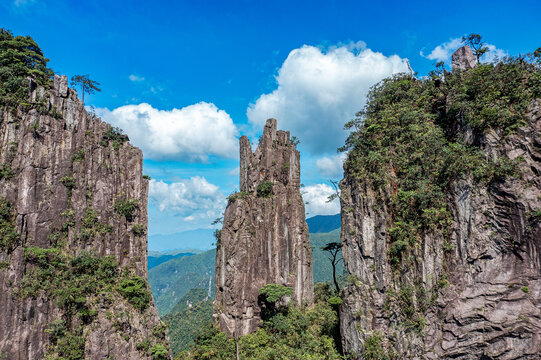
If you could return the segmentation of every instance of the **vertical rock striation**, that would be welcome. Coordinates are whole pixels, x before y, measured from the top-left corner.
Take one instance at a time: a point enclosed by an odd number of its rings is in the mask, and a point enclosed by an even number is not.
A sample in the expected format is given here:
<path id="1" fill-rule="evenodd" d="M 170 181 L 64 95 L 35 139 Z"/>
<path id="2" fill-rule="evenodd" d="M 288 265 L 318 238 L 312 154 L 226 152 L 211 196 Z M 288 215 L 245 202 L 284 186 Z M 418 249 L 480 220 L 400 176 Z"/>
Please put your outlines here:
<path id="1" fill-rule="evenodd" d="M 261 319 L 260 314 L 259 289 L 270 283 L 286 285 L 293 289 L 292 299 L 300 304 L 313 302 L 313 282 L 312 255 L 308 235 L 304 205 L 300 192 L 300 156 L 289 136 L 289 132 L 276 130 L 276 119 L 268 119 L 262 137 L 256 151 L 252 153 L 250 142 L 246 136 L 240 137 L 240 192 L 231 195 L 225 212 L 223 226 L 217 246 L 216 263 L 216 295 L 214 316 L 222 331 L 235 336 L 241 336 L 255 331 Z"/>
<path id="2" fill-rule="evenodd" d="M 351 273 L 349 285 L 344 289 L 344 301 L 341 307 L 340 318 L 344 350 L 359 359 L 366 352 L 386 349 L 397 358 L 436 359 L 538 359 L 541 352 L 541 176 L 541 98 L 530 103 L 523 124 L 506 137 L 501 131 L 492 129 L 476 135 L 468 128 L 458 130 L 467 143 L 477 145 L 486 159 L 517 159 L 518 174 L 480 187 L 469 175 L 452 181 L 445 194 L 453 222 L 448 236 L 426 231 L 411 255 L 411 267 L 397 274 L 391 266 L 389 236 L 393 215 L 389 205 L 394 189 L 390 186 L 375 187 L 354 175 L 356 169 L 346 166 L 344 178 L 341 183 L 342 250 L 346 268 Z M 459 60 L 465 51 L 463 47 L 461 52 L 452 58 L 467 70 L 475 65 L 469 49 L 465 60 Z M 412 315 L 422 307 L 423 316 L 410 323 L 403 315 Z"/>
<path id="3" fill-rule="evenodd" d="M 118 278 L 123 273 L 147 279 L 147 242 L 146 238 L 148 181 L 142 175 L 143 160 L 141 151 L 127 143 L 127 137 L 112 132 L 110 126 L 86 111 L 76 92 L 68 88 L 66 76 L 55 76 L 52 88 L 47 90 L 32 83 L 29 102 L 32 106 L 21 105 L 16 109 L 3 108 L 0 114 L 0 164 L 2 171 L 0 178 L 0 197 L 9 210 L 4 215 L 7 224 L 12 220 L 18 234 L 11 244 L 4 243 L 0 251 L 0 357 L 12 360 L 42 359 L 51 344 L 51 336 L 45 330 L 61 320 L 76 328 L 83 325 L 84 359 L 150 359 L 147 350 L 136 349 L 136 343 L 148 340 L 150 345 L 166 339 L 158 339 L 151 329 L 161 327 L 157 312 L 150 297 L 150 305 L 143 311 L 134 308 L 114 287 L 99 294 L 89 294 L 81 300 L 90 310 L 84 323 L 62 310 L 59 300 L 49 295 L 46 289 L 32 296 L 23 295 L 25 281 L 31 277 L 37 266 L 28 260 L 27 250 L 58 249 L 70 260 L 84 253 L 99 257 L 112 256 L 119 265 Z M 119 209 L 122 203 L 132 205 L 132 209 Z M 50 263 L 53 252 L 49 252 L 46 261 Z"/>

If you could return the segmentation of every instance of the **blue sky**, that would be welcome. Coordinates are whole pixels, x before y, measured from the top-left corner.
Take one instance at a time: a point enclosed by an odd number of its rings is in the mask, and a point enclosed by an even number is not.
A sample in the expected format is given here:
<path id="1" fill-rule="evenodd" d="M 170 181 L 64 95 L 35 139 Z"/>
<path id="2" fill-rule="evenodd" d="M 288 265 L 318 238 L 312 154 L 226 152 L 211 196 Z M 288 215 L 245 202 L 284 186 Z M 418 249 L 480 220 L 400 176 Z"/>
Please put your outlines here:
<path id="1" fill-rule="evenodd" d="M 470 32 L 480 33 L 491 46 L 491 56 L 532 52 L 541 45 L 540 1 L 523 1 L 513 6 L 509 1 L 456 1 L 452 2 L 388 1 L 384 3 L 353 1 L 130 1 L 4 0 L 0 3 L 0 24 L 17 34 L 32 36 L 52 61 L 48 64 L 59 74 L 87 74 L 101 83 L 102 92 L 86 97 L 87 106 L 92 106 L 108 121 L 123 128 L 145 153 L 145 172 L 153 178 L 149 202 L 150 234 L 175 232 L 205 227 L 224 210 L 226 196 L 238 187 L 238 136 L 245 134 L 256 143 L 265 117 L 277 117 L 279 128 L 289 130 L 301 140 L 302 177 L 309 215 L 336 213 L 339 205 L 324 202 L 331 189 L 327 179 L 340 180 L 340 157 L 335 150 L 346 136 L 341 127 L 362 107 L 367 89 L 381 78 L 407 69 L 406 59 L 415 71 L 424 76 L 438 60 L 445 60 L 460 45 L 457 39 Z"/>

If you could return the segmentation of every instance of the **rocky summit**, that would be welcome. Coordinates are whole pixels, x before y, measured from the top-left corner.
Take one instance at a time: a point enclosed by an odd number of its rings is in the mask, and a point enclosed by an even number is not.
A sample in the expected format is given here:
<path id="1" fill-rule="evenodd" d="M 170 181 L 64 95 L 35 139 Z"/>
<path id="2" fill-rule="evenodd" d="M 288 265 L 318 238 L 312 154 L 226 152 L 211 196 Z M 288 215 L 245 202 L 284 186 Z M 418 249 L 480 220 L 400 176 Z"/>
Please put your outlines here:
<path id="1" fill-rule="evenodd" d="M 312 253 L 309 242 L 304 205 L 300 191 L 300 156 L 288 131 L 277 131 L 277 123 L 275 119 L 268 119 L 257 149 L 253 153 L 249 139 L 245 136 L 240 137 L 240 192 L 230 195 L 223 221 L 223 225 L 217 246 L 216 261 L 216 295 L 214 316 L 222 331 L 234 336 L 240 336 L 255 332 L 261 320 L 261 302 L 259 290 L 267 284 L 279 284 L 293 288 L 291 299 L 300 304 L 311 304 L 313 300 L 313 282 Z"/>

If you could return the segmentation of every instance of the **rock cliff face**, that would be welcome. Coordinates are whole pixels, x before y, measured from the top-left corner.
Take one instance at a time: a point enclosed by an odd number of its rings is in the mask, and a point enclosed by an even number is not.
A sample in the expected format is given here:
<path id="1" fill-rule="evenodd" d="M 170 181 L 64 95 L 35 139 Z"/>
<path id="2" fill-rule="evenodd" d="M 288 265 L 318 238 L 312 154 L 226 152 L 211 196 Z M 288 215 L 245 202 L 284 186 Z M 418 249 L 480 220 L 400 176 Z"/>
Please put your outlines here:
<path id="1" fill-rule="evenodd" d="M 223 226 L 217 248 L 216 261 L 216 295 L 214 316 L 222 331 L 234 336 L 241 336 L 255 331 L 261 319 L 260 314 L 259 289 L 270 283 L 286 285 L 293 289 L 292 299 L 300 303 L 313 303 L 313 283 L 312 256 L 308 235 L 304 205 L 300 192 L 300 169 L 299 154 L 287 131 L 276 131 L 276 120 L 270 118 L 267 122 L 257 150 L 253 153 L 248 138 L 244 136 L 240 138 L 240 192 L 231 195 L 225 212 Z"/>
<path id="2" fill-rule="evenodd" d="M 341 328 L 344 350 L 359 358 L 361 354 L 385 348 L 397 358 L 438 359 L 538 359 L 541 352 L 541 166 L 541 99 L 530 103 L 524 124 L 513 134 L 505 136 L 498 130 L 490 130 L 481 135 L 473 135 L 468 128 L 459 130 L 467 143 L 478 145 L 487 159 L 518 159 L 518 175 L 480 187 L 469 176 L 453 181 L 446 195 L 453 221 L 449 237 L 426 232 L 412 255 L 414 265 L 408 270 L 399 274 L 393 271 L 389 254 L 389 230 L 392 216 L 388 201 L 393 191 L 392 187 L 375 188 L 353 176 L 354 169 L 346 167 L 341 186 L 343 256 L 347 270 L 351 273 L 350 283 L 344 290 L 344 302 L 341 308 Z M 419 310 L 419 304 L 424 302 L 423 316 L 409 324 L 402 314 Z"/>
<path id="3" fill-rule="evenodd" d="M 146 257 L 147 200 L 148 182 L 142 175 L 142 152 L 128 143 L 127 138 L 93 115 L 87 113 L 74 90 L 68 88 L 66 76 L 55 76 L 51 90 L 31 84 L 28 104 L 19 106 L 17 110 L 5 108 L 0 114 L 0 198 L 3 207 L 0 231 L 4 239 L 0 247 L 0 357 L 15 360 L 42 359 L 46 353 L 61 354 L 66 358 L 105 359 L 149 359 L 148 348 L 159 342 L 166 342 L 163 331 L 157 337 L 161 324 L 146 285 L 147 268 Z M 89 274 L 96 269 L 98 259 L 111 259 L 112 263 L 105 277 L 99 279 L 108 287 L 98 287 Z M 83 269 L 81 261 L 96 261 L 78 275 L 74 269 Z M 136 298 L 148 301 L 137 309 L 133 305 Z M 61 278 L 67 281 L 59 284 L 53 282 Z M 120 278 L 127 280 L 123 285 L 117 284 Z M 147 344 L 136 348 L 137 343 Z M 93 285 L 95 292 L 89 292 Z"/>

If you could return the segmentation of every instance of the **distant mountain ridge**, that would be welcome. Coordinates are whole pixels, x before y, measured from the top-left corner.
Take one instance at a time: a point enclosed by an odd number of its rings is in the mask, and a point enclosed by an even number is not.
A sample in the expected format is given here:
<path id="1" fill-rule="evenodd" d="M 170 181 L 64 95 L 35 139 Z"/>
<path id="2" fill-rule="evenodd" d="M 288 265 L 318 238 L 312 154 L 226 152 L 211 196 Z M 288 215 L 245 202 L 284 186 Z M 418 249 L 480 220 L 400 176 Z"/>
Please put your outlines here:
<path id="1" fill-rule="evenodd" d="M 194 249 L 206 251 L 212 248 L 215 241 L 214 234 L 215 229 L 197 229 L 169 234 L 156 234 L 148 236 L 148 247 L 149 251 L 167 252 L 173 249 Z"/>
<path id="2" fill-rule="evenodd" d="M 328 233 L 332 231 L 341 227 L 341 221 L 340 214 L 336 214 L 334 215 L 317 215 L 307 219 L 306 221 L 309 228 L 309 233 Z"/>

